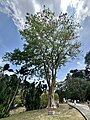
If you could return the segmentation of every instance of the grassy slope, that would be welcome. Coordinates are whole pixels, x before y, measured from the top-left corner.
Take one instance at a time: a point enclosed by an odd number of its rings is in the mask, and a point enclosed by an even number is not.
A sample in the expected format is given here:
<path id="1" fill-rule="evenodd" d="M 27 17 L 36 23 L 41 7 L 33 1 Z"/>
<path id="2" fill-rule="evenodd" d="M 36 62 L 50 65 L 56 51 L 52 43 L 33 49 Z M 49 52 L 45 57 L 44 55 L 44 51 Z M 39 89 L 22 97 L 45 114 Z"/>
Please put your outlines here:
<path id="1" fill-rule="evenodd" d="M 54 115 L 48 115 L 47 109 L 40 110 L 36 110 L 28 112 L 21 113 L 19 114 L 13 115 L 9 117 L 1 119 L 0 120 L 84 120 L 84 119 L 79 112 L 74 109 L 69 109 L 67 105 L 60 105 L 60 109 L 59 107 L 56 111 L 56 114 Z"/>

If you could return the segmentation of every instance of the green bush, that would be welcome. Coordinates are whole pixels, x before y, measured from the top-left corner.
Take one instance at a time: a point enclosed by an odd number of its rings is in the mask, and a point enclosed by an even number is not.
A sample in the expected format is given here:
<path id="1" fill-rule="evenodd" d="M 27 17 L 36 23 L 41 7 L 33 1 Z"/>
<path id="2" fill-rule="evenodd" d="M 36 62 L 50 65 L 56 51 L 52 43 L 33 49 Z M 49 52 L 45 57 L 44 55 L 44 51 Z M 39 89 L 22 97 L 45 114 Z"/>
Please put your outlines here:
<path id="1" fill-rule="evenodd" d="M 6 117 L 10 114 L 6 112 L 6 107 L 5 109 L 6 106 L 2 104 L 0 104 L 0 118 Z"/>
<path id="2" fill-rule="evenodd" d="M 15 107 L 21 107 L 22 105 L 21 95 L 16 95 L 14 102 Z"/>
<path id="3" fill-rule="evenodd" d="M 59 97 L 57 93 L 54 93 L 54 100 L 57 101 L 59 100 Z"/>
<path id="4" fill-rule="evenodd" d="M 41 96 L 40 99 L 41 97 L 40 103 L 40 107 L 43 108 L 47 107 L 48 101 L 48 94 L 46 90 Z"/>
<path id="5" fill-rule="evenodd" d="M 48 103 L 48 92 L 46 91 L 41 95 L 40 99 L 41 97 L 40 106 L 42 108 L 43 108 L 47 107 Z M 59 99 L 59 97 L 57 93 L 54 93 L 54 97 L 55 101 L 58 101 Z"/>

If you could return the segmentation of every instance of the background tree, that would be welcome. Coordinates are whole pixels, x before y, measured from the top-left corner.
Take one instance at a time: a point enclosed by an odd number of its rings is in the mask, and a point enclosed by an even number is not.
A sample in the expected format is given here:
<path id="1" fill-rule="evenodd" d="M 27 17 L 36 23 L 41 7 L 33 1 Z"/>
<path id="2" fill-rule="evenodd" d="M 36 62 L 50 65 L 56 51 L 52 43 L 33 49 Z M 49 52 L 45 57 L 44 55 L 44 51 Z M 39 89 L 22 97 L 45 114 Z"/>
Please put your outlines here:
<path id="1" fill-rule="evenodd" d="M 89 90 L 90 82 L 87 78 L 86 73 L 85 75 L 85 70 L 83 69 L 84 70 L 80 70 L 74 69 L 76 70 L 70 70 L 70 73 L 68 73 L 65 80 L 64 81 L 64 85 L 63 85 L 65 89 L 66 93 L 65 91 L 66 98 L 72 99 L 72 100 L 76 99 L 77 100 L 78 99 L 83 102 L 86 101 L 89 95 Z"/>
<path id="2" fill-rule="evenodd" d="M 3 71 L 8 70 L 10 66 L 8 65 L 10 64 L 5 64 L 3 68 Z"/>
<path id="3" fill-rule="evenodd" d="M 90 102 L 90 83 L 89 81 L 86 92 L 86 97 L 85 95 L 87 101 L 88 99 Z"/>
<path id="4" fill-rule="evenodd" d="M 64 81 L 66 81 L 65 85 L 66 85 L 65 89 L 66 87 L 66 98 L 69 99 L 76 100 L 80 100 L 82 102 L 86 101 L 86 93 L 88 85 L 87 81 L 83 79 L 79 78 L 69 78 Z"/>
<path id="5" fill-rule="evenodd" d="M 85 62 L 86 66 L 85 73 L 87 79 L 90 80 L 90 50 L 88 53 L 87 51 L 85 58 Z"/>
<path id="6" fill-rule="evenodd" d="M 73 59 L 75 58 L 80 51 L 79 49 L 80 45 L 81 44 L 77 41 L 74 40 L 78 37 L 77 30 L 80 26 L 74 21 L 72 17 L 70 17 L 66 14 L 62 14 L 62 12 L 57 18 L 55 15 L 50 9 L 46 9 L 44 6 L 44 9 L 34 15 L 29 15 L 27 12 L 26 18 L 25 27 L 24 29 L 20 31 L 20 33 L 23 37 L 25 41 L 23 51 L 18 50 L 20 49 L 15 49 L 14 51 L 10 53 L 6 53 L 5 57 L 4 55 L 4 60 L 7 60 L 17 65 L 23 65 L 27 68 L 28 72 L 28 75 L 30 75 L 34 74 L 47 80 L 48 88 L 48 107 L 50 107 L 50 108 L 55 106 L 54 101 L 54 90 L 56 82 L 56 78 L 57 70 L 68 61 L 72 58 Z"/>
<path id="7" fill-rule="evenodd" d="M 71 77 L 76 78 L 83 78 L 84 80 L 85 76 L 85 70 L 80 70 L 76 69 L 74 70 L 70 70 Z"/>
<path id="8" fill-rule="evenodd" d="M 90 68 L 90 51 L 86 53 L 85 59 L 85 63 L 87 66 L 87 68 Z"/>

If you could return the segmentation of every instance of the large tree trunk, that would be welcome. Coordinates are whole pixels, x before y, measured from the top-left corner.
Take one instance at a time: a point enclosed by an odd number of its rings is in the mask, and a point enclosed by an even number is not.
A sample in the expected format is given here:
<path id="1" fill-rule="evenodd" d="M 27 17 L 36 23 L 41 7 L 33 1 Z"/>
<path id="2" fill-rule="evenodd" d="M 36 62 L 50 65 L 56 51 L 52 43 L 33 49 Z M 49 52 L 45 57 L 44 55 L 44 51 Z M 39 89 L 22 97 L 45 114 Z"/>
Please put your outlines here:
<path id="1" fill-rule="evenodd" d="M 52 87 L 50 87 L 48 91 L 48 109 L 52 109 L 57 107 L 56 106 L 54 99 L 54 88 Z"/>
<path id="2" fill-rule="evenodd" d="M 55 88 L 55 81 L 56 81 L 56 71 L 54 72 L 54 70 L 52 70 L 52 80 L 50 84 L 50 79 L 49 79 L 49 82 L 48 82 L 49 84 L 48 84 L 49 90 L 48 90 L 48 107 L 50 109 L 50 108 L 56 108 L 55 101 L 54 101 L 54 88 Z M 55 73 L 55 74 L 54 74 Z"/>
<path id="3" fill-rule="evenodd" d="M 55 114 L 55 110 L 56 106 L 54 99 L 54 88 L 52 87 L 50 87 L 48 91 L 48 107 L 47 105 L 48 109 L 48 114 L 51 115 Z"/>

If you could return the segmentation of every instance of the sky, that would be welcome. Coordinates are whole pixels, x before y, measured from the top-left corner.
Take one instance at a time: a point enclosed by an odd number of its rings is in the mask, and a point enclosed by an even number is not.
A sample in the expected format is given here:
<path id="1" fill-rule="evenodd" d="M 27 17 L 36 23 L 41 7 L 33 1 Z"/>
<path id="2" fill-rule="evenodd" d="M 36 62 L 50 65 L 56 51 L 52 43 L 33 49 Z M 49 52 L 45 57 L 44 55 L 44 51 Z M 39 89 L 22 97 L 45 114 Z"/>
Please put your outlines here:
<path id="1" fill-rule="evenodd" d="M 67 65 L 63 67 L 62 66 L 60 70 L 58 70 L 57 76 L 57 80 L 63 80 L 67 74 L 71 69 L 83 69 L 85 68 L 84 59 L 85 56 L 88 51 L 90 51 L 90 0 L 0 0 L 0 66 L 3 66 L 5 63 L 2 62 L 2 56 L 7 52 L 11 52 L 16 48 L 22 49 L 23 47 L 23 42 L 19 33 L 19 29 L 21 29 L 24 27 L 25 17 L 26 13 L 29 12 L 30 14 L 34 14 L 39 11 L 43 8 L 43 5 L 46 5 L 46 7 L 49 7 L 52 11 L 56 13 L 56 17 L 61 12 L 66 13 L 66 11 L 69 15 L 73 15 L 75 20 L 81 24 L 82 28 L 79 32 L 80 37 L 78 39 L 81 43 L 82 44 L 80 49 L 81 49 L 82 52 L 78 55 L 78 58 L 65 64 Z M 12 65 L 11 67 L 13 67 Z"/>

